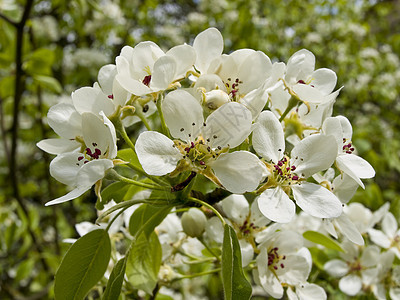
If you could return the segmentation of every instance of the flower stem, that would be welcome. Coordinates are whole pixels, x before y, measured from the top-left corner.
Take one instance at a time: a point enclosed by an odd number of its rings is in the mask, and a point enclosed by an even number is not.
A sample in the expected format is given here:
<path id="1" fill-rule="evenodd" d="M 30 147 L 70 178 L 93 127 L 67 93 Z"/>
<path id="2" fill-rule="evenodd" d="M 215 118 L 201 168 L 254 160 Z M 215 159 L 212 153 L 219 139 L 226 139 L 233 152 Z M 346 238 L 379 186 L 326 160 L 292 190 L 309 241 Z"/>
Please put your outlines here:
<path id="1" fill-rule="evenodd" d="M 281 122 L 282 122 L 288 113 L 298 104 L 299 100 L 293 96 L 292 96 L 289 101 L 288 105 L 286 109 L 281 116 L 279 120 Z"/>
<path id="2" fill-rule="evenodd" d="M 138 116 L 145 126 L 147 130 L 152 131 L 152 129 L 148 122 L 147 123 L 147 119 L 143 113 L 142 114 L 141 107 L 135 103 L 133 105 L 135 108 L 135 114 Z"/>
<path id="3" fill-rule="evenodd" d="M 189 200 L 196 203 L 201 204 L 201 205 L 206 207 L 213 211 L 216 216 L 220 219 L 223 225 L 227 224 L 226 223 L 224 219 L 220 213 L 211 205 L 199 199 L 192 197 L 188 197 Z"/>
<path id="4" fill-rule="evenodd" d="M 198 239 L 209 252 L 219 261 L 221 261 L 221 259 L 207 244 L 201 236 L 199 239 L 198 237 Z"/>
<path id="5" fill-rule="evenodd" d="M 108 231 L 115 220 L 129 207 L 124 207 L 126 208 L 121 209 L 110 221 L 107 226 L 105 230 L 108 232 Z"/>
<path id="6" fill-rule="evenodd" d="M 165 121 L 161 107 L 161 106 L 163 99 L 163 94 L 160 92 L 158 95 L 156 102 L 156 105 L 160 118 L 162 130 L 162 133 L 168 137 L 171 138 L 169 131 L 166 125 Z"/>
<path id="7" fill-rule="evenodd" d="M 148 189 L 158 190 L 163 191 L 170 191 L 170 188 L 168 187 L 164 187 L 138 181 L 128 178 L 125 177 L 117 173 L 115 170 L 112 169 L 108 171 L 107 176 L 108 178 L 123 182 L 141 187 Z"/>

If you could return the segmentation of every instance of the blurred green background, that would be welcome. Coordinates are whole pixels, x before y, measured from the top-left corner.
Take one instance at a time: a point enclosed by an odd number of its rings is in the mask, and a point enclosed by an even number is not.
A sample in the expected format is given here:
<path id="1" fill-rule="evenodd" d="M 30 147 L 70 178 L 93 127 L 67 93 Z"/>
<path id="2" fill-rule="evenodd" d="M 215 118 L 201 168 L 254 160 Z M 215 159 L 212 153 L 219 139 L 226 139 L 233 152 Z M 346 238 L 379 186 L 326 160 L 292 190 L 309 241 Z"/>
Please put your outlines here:
<path id="1" fill-rule="evenodd" d="M 144 0 L 96 1 L 73 0 L 69 1 L 24 1 L 0 0 L 0 183 L 0 299 L 51 299 L 53 276 L 68 246 L 62 239 L 78 236 L 73 225 L 82 221 L 94 221 L 96 214 L 94 207 L 95 197 L 93 192 L 73 201 L 54 207 L 44 207 L 44 203 L 66 192 L 65 187 L 51 178 L 47 169 L 52 158 L 34 146 L 39 140 L 55 136 L 46 123 L 47 109 L 78 88 L 93 84 L 102 65 L 114 62 L 124 44 L 132 46 L 141 41 L 151 40 L 166 49 L 185 42 L 190 43 L 199 32 L 211 26 L 217 27 L 225 38 L 225 53 L 241 48 L 251 48 L 264 51 L 273 61 L 286 61 L 297 50 L 305 48 L 316 54 L 316 68 L 325 67 L 334 70 L 338 77 L 337 88 L 344 86 L 334 106 L 334 115 L 344 114 L 351 121 L 354 130 L 353 141 L 360 155 L 370 162 L 376 170 L 376 177 L 366 182 L 366 190 L 359 189 L 353 200 L 375 210 L 385 202 L 391 202 L 391 210 L 399 221 L 400 214 L 400 23 L 400 1 L 343 1 L 217 0 L 169 1 Z"/>

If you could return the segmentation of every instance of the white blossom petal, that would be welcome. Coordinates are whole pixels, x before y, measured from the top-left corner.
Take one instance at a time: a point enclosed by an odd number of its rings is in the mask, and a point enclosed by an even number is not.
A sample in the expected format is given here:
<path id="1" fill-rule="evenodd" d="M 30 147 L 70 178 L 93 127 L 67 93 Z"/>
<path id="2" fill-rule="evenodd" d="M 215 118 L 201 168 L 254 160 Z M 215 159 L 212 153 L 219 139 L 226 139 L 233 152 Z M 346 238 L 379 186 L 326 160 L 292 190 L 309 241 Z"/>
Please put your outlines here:
<path id="1" fill-rule="evenodd" d="M 391 241 L 382 231 L 374 229 L 370 229 L 369 228 L 368 233 L 372 242 L 383 248 L 387 249 L 390 247 L 391 243 Z"/>
<path id="2" fill-rule="evenodd" d="M 183 45 L 179 45 L 172 48 L 168 51 L 166 53 L 167 56 L 172 56 L 175 60 L 177 63 L 176 76 L 179 77 L 183 77 L 185 76 L 187 71 L 193 66 L 196 60 L 196 53 L 195 49 L 191 46 L 185 44 Z"/>
<path id="3" fill-rule="evenodd" d="M 333 181 L 332 186 L 333 184 L 333 191 L 334 193 L 339 199 L 342 203 L 347 203 L 354 195 L 359 186 L 357 182 L 352 179 L 351 177 L 344 173 L 343 175 L 340 175 L 336 177 Z"/>
<path id="4" fill-rule="evenodd" d="M 375 266 L 378 262 L 379 260 L 380 248 L 374 245 L 368 245 L 364 250 L 360 259 L 360 262 L 362 266 L 366 267 L 370 267 Z"/>
<path id="5" fill-rule="evenodd" d="M 254 254 L 254 250 L 251 244 L 246 241 L 247 240 L 241 239 L 240 238 L 239 243 L 241 251 L 242 265 L 242 267 L 246 267 L 253 259 Z"/>
<path id="6" fill-rule="evenodd" d="M 195 65 L 198 70 L 203 74 L 207 73 L 209 67 L 213 60 L 217 59 L 222 53 L 224 45 L 223 44 L 223 38 L 221 34 L 218 29 L 214 28 L 209 28 L 197 35 L 193 43 L 193 47 L 196 51 L 197 56 Z"/>
<path id="7" fill-rule="evenodd" d="M 283 156 L 285 149 L 285 141 L 283 129 L 281 124 L 279 121 L 271 111 L 263 111 L 259 116 L 256 123 L 253 132 L 252 138 L 253 146 L 256 152 L 261 156 L 268 161 L 272 160 L 276 164 Z"/>
<path id="8" fill-rule="evenodd" d="M 72 97 L 73 103 L 77 111 L 81 114 L 87 112 L 97 114 L 102 110 L 107 115 L 111 115 L 114 111 L 115 107 L 111 99 L 109 99 L 107 95 L 104 94 L 102 90 L 90 87 L 83 87 L 72 93 Z"/>
<path id="9" fill-rule="evenodd" d="M 389 237 L 395 237 L 396 233 L 398 229 L 398 225 L 396 220 L 393 214 L 389 212 L 389 213 L 386 214 L 382 221 L 382 231 Z"/>
<path id="10" fill-rule="evenodd" d="M 136 142 L 135 149 L 139 160 L 145 172 L 150 175 L 161 176 L 172 172 L 176 167 L 178 162 L 182 157 L 179 151 L 173 147 L 174 142 L 162 134 L 154 131 L 148 131 L 140 134 Z"/>
<path id="11" fill-rule="evenodd" d="M 103 92 L 107 95 L 111 95 L 113 90 L 113 84 L 116 73 L 117 75 L 117 70 L 116 65 L 112 64 L 108 64 L 100 68 L 98 75 L 98 81 L 101 88 Z"/>
<path id="12" fill-rule="evenodd" d="M 287 223 L 291 221 L 295 214 L 295 205 L 291 199 L 288 196 L 280 187 L 277 187 L 272 189 L 268 189 L 259 196 L 257 200 L 259 209 L 264 216 L 273 221 L 280 223 Z"/>
<path id="13" fill-rule="evenodd" d="M 300 176 L 306 178 L 320 171 L 325 170 L 331 167 L 337 155 L 336 140 L 331 136 L 319 135 L 315 134 L 307 137 L 300 141 L 293 149 L 291 153 L 291 165 L 295 165 L 296 169 L 294 172 Z"/>
<path id="14" fill-rule="evenodd" d="M 36 144 L 40 149 L 50 154 L 55 154 L 57 155 L 62 153 L 69 152 L 76 150 L 80 148 L 81 144 L 75 141 L 76 140 L 62 139 L 46 139 L 41 141 Z"/>
<path id="15" fill-rule="evenodd" d="M 327 296 L 325 290 L 321 287 L 315 284 L 303 283 L 305 284 L 302 284 L 296 288 L 296 293 L 299 297 L 300 300 L 323 300 L 327 299 Z"/>
<path id="16" fill-rule="evenodd" d="M 325 68 L 322 68 L 315 70 L 312 75 L 312 80 L 311 84 L 325 95 L 327 95 L 331 93 L 335 87 L 337 82 L 337 77 L 335 72 L 329 69 Z"/>
<path id="17" fill-rule="evenodd" d="M 344 236 L 354 243 L 358 245 L 364 245 L 364 240 L 361 234 L 357 228 L 354 224 L 348 217 L 347 215 L 343 214 L 338 217 L 335 221 L 336 226 Z"/>
<path id="18" fill-rule="evenodd" d="M 251 131 L 252 119 L 251 112 L 242 104 L 235 102 L 231 102 L 223 105 L 213 112 L 206 120 L 206 126 L 202 129 L 206 140 L 208 137 L 210 140 L 209 145 L 214 148 L 220 146 L 223 148 L 227 146 L 233 148 L 241 144 L 249 135 Z"/>
<path id="19" fill-rule="evenodd" d="M 135 95 L 140 96 L 145 95 L 151 92 L 150 88 L 137 79 L 134 79 L 133 75 L 131 71 L 129 63 L 125 57 L 119 56 L 116 59 L 116 64 L 118 72 L 116 78 L 121 86 L 129 92 Z M 145 75 L 144 74 L 143 79 Z"/>
<path id="20" fill-rule="evenodd" d="M 82 132 L 81 116 L 75 108 L 72 103 L 58 103 L 50 108 L 47 115 L 48 121 L 49 126 L 61 137 L 68 139 L 73 139 L 77 136 L 81 136 Z"/>
<path id="21" fill-rule="evenodd" d="M 174 138 L 178 138 L 184 141 L 193 141 L 200 133 L 203 126 L 204 119 L 203 116 L 203 109 L 197 100 L 189 93 L 183 90 L 170 91 L 162 103 L 162 109 L 167 127 L 169 128 L 171 134 Z"/>
<path id="22" fill-rule="evenodd" d="M 91 188 L 89 187 L 79 187 L 75 189 L 63 196 L 50 201 L 45 204 L 45 206 L 48 206 L 57 204 L 69 201 L 75 199 L 83 194 Z"/>
<path id="23" fill-rule="evenodd" d="M 281 281 L 293 285 L 299 284 L 306 281 L 308 276 L 308 272 L 309 266 L 307 261 L 304 257 L 296 255 L 288 255 L 283 263 L 285 268 L 279 268 L 276 271 L 277 275 Z"/>
<path id="24" fill-rule="evenodd" d="M 155 62 L 151 79 L 150 83 L 150 87 L 153 91 L 166 90 L 169 86 L 174 80 L 176 76 L 177 68 L 177 62 L 173 57 L 169 56 L 162 56 Z"/>
<path id="25" fill-rule="evenodd" d="M 316 184 L 304 182 L 299 185 L 293 185 L 292 187 L 293 195 L 296 201 L 296 204 L 305 212 L 313 216 L 321 218 L 331 218 L 340 216 L 342 212 L 342 205 L 335 195 L 326 188 Z"/>
<path id="26" fill-rule="evenodd" d="M 340 279 L 339 283 L 339 287 L 341 291 L 350 296 L 356 296 L 361 289 L 362 285 L 361 278 L 355 275 L 349 275 Z"/>
<path id="27" fill-rule="evenodd" d="M 239 225 L 242 225 L 245 220 L 249 212 L 249 204 L 246 198 L 242 195 L 232 194 L 221 201 L 220 204 L 222 207 L 222 209 L 226 216 L 235 223 Z"/>
<path id="28" fill-rule="evenodd" d="M 247 151 L 237 151 L 230 153 L 222 154 L 213 162 L 210 165 L 216 176 L 227 190 L 233 193 L 240 194 L 253 191 L 257 188 L 264 174 L 264 169 L 258 157 Z M 247 172 L 250 168 L 251 172 Z"/>
<path id="29" fill-rule="evenodd" d="M 308 78 L 313 72 L 315 67 L 315 56 L 309 51 L 305 49 L 301 49 L 292 55 L 287 62 L 287 66 L 285 80 L 292 84 L 297 83 L 297 81 L 302 79 L 304 80 Z"/>
<path id="30" fill-rule="evenodd" d="M 367 161 L 360 157 L 356 155 L 352 154 L 345 154 L 339 155 L 336 159 L 336 161 L 338 168 L 347 174 L 352 178 L 364 189 L 364 185 L 359 178 L 371 178 L 375 176 L 375 171 L 371 165 Z"/>
<path id="31" fill-rule="evenodd" d="M 348 273 L 349 269 L 347 263 L 342 260 L 336 259 L 326 262 L 324 266 L 324 270 L 328 272 L 331 276 L 339 278 L 340 277 L 342 277 Z"/>
<path id="32" fill-rule="evenodd" d="M 83 154 L 78 152 L 70 152 L 64 153 L 59 155 L 52 160 L 49 168 L 51 176 L 55 178 L 58 181 L 67 185 L 72 186 L 76 186 L 76 180 L 79 169 L 80 171 L 81 165 L 79 162 L 78 158 L 83 156 Z"/>

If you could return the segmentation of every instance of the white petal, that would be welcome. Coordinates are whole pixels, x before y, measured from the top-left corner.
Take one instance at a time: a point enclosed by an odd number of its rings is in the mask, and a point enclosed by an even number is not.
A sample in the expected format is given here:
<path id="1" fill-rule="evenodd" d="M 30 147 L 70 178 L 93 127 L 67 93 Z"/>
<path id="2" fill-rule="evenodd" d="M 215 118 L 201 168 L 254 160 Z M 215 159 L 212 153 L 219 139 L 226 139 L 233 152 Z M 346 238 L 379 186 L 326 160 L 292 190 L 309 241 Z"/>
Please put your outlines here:
<path id="1" fill-rule="evenodd" d="M 282 263 L 284 264 L 284 268 L 279 268 L 276 272 L 278 276 L 283 282 L 294 285 L 299 284 L 306 281 L 308 276 L 308 272 L 309 266 L 307 261 L 304 257 L 295 255 L 288 255 Z"/>
<path id="2" fill-rule="evenodd" d="M 154 131 L 148 131 L 140 134 L 137 140 L 135 147 L 138 158 L 144 170 L 147 174 L 159 176 L 167 174 L 171 172 L 175 169 L 178 162 L 182 157 L 179 151 L 173 147 L 174 142 L 162 134 Z"/>
<path id="3" fill-rule="evenodd" d="M 259 116 L 256 123 L 253 132 L 252 138 L 253 146 L 256 152 L 261 156 L 268 161 L 272 160 L 273 162 L 277 163 L 283 156 L 285 149 L 285 143 L 284 134 L 282 126 L 279 121 L 271 111 L 263 111 Z"/>
<path id="4" fill-rule="evenodd" d="M 116 64 L 118 72 L 116 78 L 121 86 L 128 91 L 133 94 L 139 96 L 145 95 L 151 92 L 150 88 L 137 79 L 134 78 L 131 72 L 129 63 L 125 57 L 120 56 L 116 58 Z M 145 74 L 141 80 L 146 76 Z"/>
<path id="5" fill-rule="evenodd" d="M 113 138 L 113 134 L 111 132 L 112 129 L 104 124 L 104 123 L 100 118 L 95 115 L 91 113 L 83 113 L 82 118 L 83 138 L 85 143 L 87 147 L 91 148 L 93 151 L 96 147 L 101 151 L 101 155 L 105 155 L 106 152 L 115 151 L 111 148 L 110 150 L 110 144 L 113 148 L 117 146 L 115 146 Z M 115 129 L 114 132 L 115 135 Z"/>
<path id="6" fill-rule="evenodd" d="M 202 74 L 207 73 L 209 67 L 212 61 L 219 57 L 222 53 L 224 45 L 223 44 L 223 38 L 220 32 L 215 28 L 210 28 L 197 35 L 193 43 L 193 47 L 196 51 L 197 56 L 195 66 Z"/>
<path id="7" fill-rule="evenodd" d="M 336 225 L 342 234 L 347 238 L 354 243 L 358 245 L 364 245 L 364 240 L 361 234 L 357 228 L 353 223 L 348 217 L 347 215 L 343 214 L 342 215 L 338 217 L 335 221 Z"/>
<path id="8" fill-rule="evenodd" d="M 326 188 L 316 184 L 304 182 L 299 185 L 293 185 L 292 187 L 293 195 L 296 201 L 296 204 L 305 212 L 313 216 L 321 218 L 331 218 L 340 216 L 342 212 L 342 205 L 338 198 Z"/>
<path id="9" fill-rule="evenodd" d="M 52 177 L 53 177 L 58 181 L 67 185 L 72 186 L 76 186 L 76 178 L 79 171 L 83 163 L 79 163 L 78 158 L 83 157 L 83 153 L 73 152 L 64 153 L 59 155 L 51 161 L 49 170 Z"/>
<path id="10" fill-rule="evenodd" d="M 242 94 L 246 94 L 255 89 L 261 86 L 267 79 L 271 72 L 272 68 L 272 63 L 267 55 L 260 51 L 256 51 L 251 54 L 247 56 L 245 60 L 239 66 L 238 73 L 238 77 L 243 83 L 239 85 L 239 92 Z"/>
<path id="11" fill-rule="evenodd" d="M 377 244 L 377 245 L 386 249 L 390 247 L 391 243 L 391 241 L 382 231 L 374 229 L 369 229 L 368 232 L 369 236 L 373 243 Z"/>
<path id="12" fill-rule="evenodd" d="M 344 138 L 342 129 L 340 124 L 340 120 L 338 118 L 334 117 L 329 117 L 323 122 L 322 127 L 322 132 L 326 135 L 330 135 L 334 136 L 337 144 L 338 149 L 338 153 L 342 153 L 344 151 L 342 150 L 343 144 L 343 138 Z"/>
<path id="13" fill-rule="evenodd" d="M 224 228 L 221 222 L 218 217 L 211 217 L 208 221 L 206 225 L 206 229 L 205 230 L 207 237 L 216 242 L 222 244 L 223 240 Z"/>
<path id="14" fill-rule="evenodd" d="M 292 88 L 292 90 L 301 100 L 317 104 L 322 104 L 328 102 L 326 96 L 322 94 L 319 90 L 309 85 L 300 83 L 295 85 Z"/>
<path id="15" fill-rule="evenodd" d="M 105 176 L 105 172 L 109 169 L 113 167 L 113 163 L 112 160 L 106 159 L 97 159 L 89 162 L 83 165 L 78 172 L 76 180 L 77 180 L 77 188 L 81 187 L 83 188 L 90 187 Z"/>
<path id="16" fill-rule="evenodd" d="M 253 259 L 254 254 L 254 250 L 251 244 L 246 241 L 247 240 L 240 239 L 239 242 L 240 247 L 241 251 L 242 265 L 242 267 L 246 267 Z"/>
<path id="17" fill-rule="evenodd" d="M 336 159 L 336 161 L 338 168 L 347 174 L 357 182 L 360 186 L 364 188 L 364 186 L 360 179 L 361 178 L 371 178 L 375 176 L 375 171 L 371 165 L 367 161 L 360 157 L 356 155 L 352 154 L 345 154 L 339 155 Z"/>
<path id="18" fill-rule="evenodd" d="M 392 287 L 394 288 L 390 288 L 389 293 L 391 299 L 394 300 L 400 300 L 400 287 Z"/>
<path id="19" fill-rule="evenodd" d="M 295 173 L 302 177 L 306 178 L 320 171 L 325 170 L 331 167 L 337 155 L 337 148 L 335 139 L 331 136 L 319 135 L 315 134 L 307 137 L 300 141 L 293 149 L 291 153 L 291 165 L 295 165 L 296 167 Z"/>
<path id="20" fill-rule="evenodd" d="M 251 111 L 253 120 L 256 119 L 265 106 L 267 102 L 268 98 L 268 93 L 263 84 L 262 86 L 261 86 L 257 89 L 253 90 L 240 99 L 239 102 L 246 106 L 246 108 L 247 108 Z"/>
<path id="21" fill-rule="evenodd" d="M 99 70 L 98 77 L 98 81 L 100 86 L 102 90 L 106 95 L 110 95 L 112 94 L 114 78 L 117 73 L 116 65 L 112 64 L 109 64 L 104 66 Z"/>
<path id="22" fill-rule="evenodd" d="M 76 150 L 80 148 L 81 144 L 75 141 L 76 140 L 62 139 L 46 139 L 41 141 L 36 144 L 40 149 L 50 154 L 59 154 Z"/>
<path id="23" fill-rule="evenodd" d="M 302 78 L 304 80 L 310 76 L 314 70 L 315 66 L 315 56 L 309 51 L 305 49 L 302 49 L 293 54 L 289 59 L 287 63 L 287 67 L 285 80 L 291 84 L 295 83 Z"/>
<path id="24" fill-rule="evenodd" d="M 48 123 L 51 128 L 60 136 L 64 138 L 71 139 L 81 135 L 82 130 L 81 123 L 81 115 L 77 111 L 73 105 L 69 103 L 60 103 L 51 107 L 47 115 L 48 119 Z"/>
<path id="25" fill-rule="evenodd" d="M 342 203 L 347 203 L 354 195 L 359 186 L 357 182 L 352 179 L 351 177 L 344 173 L 342 176 L 340 175 L 336 177 L 333 181 L 332 186 L 333 184 L 333 191 L 334 193 L 339 199 Z"/>
<path id="26" fill-rule="evenodd" d="M 250 211 L 251 213 L 250 220 L 255 226 L 262 227 L 266 226 L 267 224 L 271 222 L 271 221 L 262 214 L 259 208 L 257 201 L 253 201 L 252 205 L 251 203 Z"/>
<path id="27" fill-rule="evenodd" d="M 328 95 L 332 92 L 336 85 L 337 79 L 336 73 L 333 71 L 329 69 L 325 68 L 322 68 L 315 70 L 312 75 L 312 80 L 311 84 L 317 89 L 321 91 L 324 95 Z"/>
<path id="28" fill-rule="evenodd" d="M 196 53 L 195 49 L 191 46 L 185 44 L 183 45 L 176 46 L 167 51 L 165 55 L 170 56 L 174 57 L 174 58 L 177 63 L 176 76 L 179 77 L 183 77 L 185 76 L 187 71 L 193 66 L 196 60 Z"/>
<path id="29" fill-rule="evenodd" d="M 168 88 L 168 87 L 176 77 L 177 66 L 177 62 L 173 57 L 169 56 L 162 56 L 155 62 L 153 71 L 150 83 L 150 88 L 154 91 L 164 90 Z"/>
<path id="30" fill-rule="evenodd" d="M 367 267 L 372 267 L 376 265 L 378 263 L 379 259 L 380 250 L 377 246 L 373 245 L 368 245 L 364 250 L 360 259 L 360 262 L 362 266 Z"/>
<path id="31" fill-rule="evenodd" d="M 315 284 L 314 284 L 305 283 L 300 285 L 300 286 L 296 288 L 296 292 L 299 297 L 300 300 L 323 300 L 327 299 L 327 296 L 325 290 L 321 287 Z"/>
<path id="32" fill-rule="evenodd" d="M 387 215 L 383 218 L 382 223 L 382 231 L 389 237 L 395 237 L 398 227 L 397 221 L 396 220 L 393 214 L 389 212 L 389 213 L 385 214 Z"/>
<path id="33" fill-rule="evenodd" d="M 348 273 L 349 269 L 347 263 L 342 260 L 336 259 L 326 262 L 324 266 L 324 270 L 328 272 L 331 276 L 338 277 L 342 277 Z"/>
<path id="34" fill-rule="evenodd" d="M 97 114 L 101 111 L 104 111 L 106 115 L 111 115 L 114 111 L 115 108 L 112 100 L 99 89 L 94 88 L 90 87 L 83 87 L 72 93 L 72 99 L 76 110 L 80 113 L 88 112 L 92 113 Z"/>
<path id="35" fill-rule="evenodd" d="M 358 293 L 361 289 L 362 285 L 361 279 L 357 276 L 353 275 L 348 275 L 348 276 L 341 278 L 339 282 L 339 287 L 341 291 L 350 296 L 354 296 L 358 294 Z"/>
<path id="36" fill-rule="evenodd" d="M 289 286 L 286 291 L 288 299 L 291 300 L 299 300 L 298 296 L 296 294 L 292 289 L 290 286 Z"/>
<path id="37" fill-rule="evenodd" d="M 50 201 L 45 204 L 45 206 L 48 206 L 57 204 L 72 200 L 80 196 L 88 190 L 91 188 L 89 187 L 80 187 L 75 189 L 63 196 Z"/>
<path id="38" fill-rule="evenodd" d="M 210 165 L 216 176 L 227 190 L 233 193 L 240 194 L 253 191 L 257 188 L 264 174 L 264 170 L 257 156 L 247 151 L 235 151 L 235 152 L 223 154 L 220 156 Z M 250 168 L 251 172 L 247 172 Z"/>
<path id="39" fill-rule="evenodd" d="M 225 213 L 228 218 L 234 222 L 239 225 L 242 225 L 246 218 L 249 212 L 249 204 L 246 198 L 242 195 L 240 195 L 232 194 L 221 201 L 220 204 L 222 207 L 223 212 Z"/>
<path id="40" fill-rule="evenodd" d="M 189 93 L 183 90 L 176 90 L 167 94 L 162 104 L 162 109 L 167 127 L 169 128 L 171 134 L 174 138 L 178 138 L 184 141 L 190 141 L 195 139 L 199 135 L 204 122 L 203 115 L 203 109 L 196 99 Z"/>
<path id="41" fill-rule="evenodd" d="M 130 97 L 130 95 L 127 90 L 124 89 L 116 78 L 114 78 L 112 89 L 113 101 L 115 107 L 122 106 L 124 106 L 127 101 Z"/>
<path id="42" fill-rule="evenodd" d="M 259 196 L 257 200 L 259 208 L 262 214 L 271 220 L 280 223 L 287 223 L 291 221 L 295 214 L 295 205 L 291 199 L 288 196 L 280 187 L 277 187 L 273 189 L 268 189 Z"/>
<path id="43" fill-rule="evenodd" d="M 101 110 L 100 115 L 103 119 L 103 124 L 108 127 L 107 135 L 104 136 L 108 143 L 108 147 L 107 145 L 108 151 L 107 158 L 111 159 L 116 157 L 117 155 L 117 140 L 115 128 L 112 122 L 107 118 L 105 114 Z"/>
<path id="44" fill-rule="evenodd" d="M 153 67 L 156 61 L 161 57 L 165 55 L 158 45 L 153 42 L 149 41 L 141 42 L 134 47 L 132 51 L 132 61 L 128 61 L 132 66 L 135 73 L 134 75 L 138 77 L 143 77 L 147 75 L 147 68 L 150 69 L 151 74 L 153 71 Z"/>
<path id="45" fill-rule="evenodd" d="M 204 134 L 206 139 L 209 138 L 211 147 L 215 148 L 219 146 L 224 147 L 228 146 L 233 148 L 239 145 L 247 138 L 251 131 L 252 117 L 251 112 L 243 105 L 236 102 L 231 102 L 221 106 L 211 114 L 209 116 L 206 121 L 206 125 L 203 129 Z"/>

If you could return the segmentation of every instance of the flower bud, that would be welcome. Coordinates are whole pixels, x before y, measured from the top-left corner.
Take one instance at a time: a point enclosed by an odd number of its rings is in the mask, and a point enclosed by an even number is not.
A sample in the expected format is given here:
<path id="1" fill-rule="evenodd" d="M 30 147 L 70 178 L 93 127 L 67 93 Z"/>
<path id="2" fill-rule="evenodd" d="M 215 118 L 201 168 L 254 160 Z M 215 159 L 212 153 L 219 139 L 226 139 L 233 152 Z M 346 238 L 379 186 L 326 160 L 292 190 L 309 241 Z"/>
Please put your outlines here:
<path id="1" fill-rule="evenodd" d="M 227 93 L 221 90 L 213 90 L 211 91 L 206 93 L 206 104 L 208 108 L 212 109 L 216 109 L 223 105 L 224 104 L 229 102 L 230 101 L 229 96 Z"/>
<path id="2" fill-rule="evenodd" d="M 206 216 L 204 214 L 200 209 L 196 208 L 190 208 L 188 211 L 183 214 L 181 220 L 183 229 L 186 234 L 191 237 L 200 237 L 205 229 L 205 226 L 207 222 Z"/>

